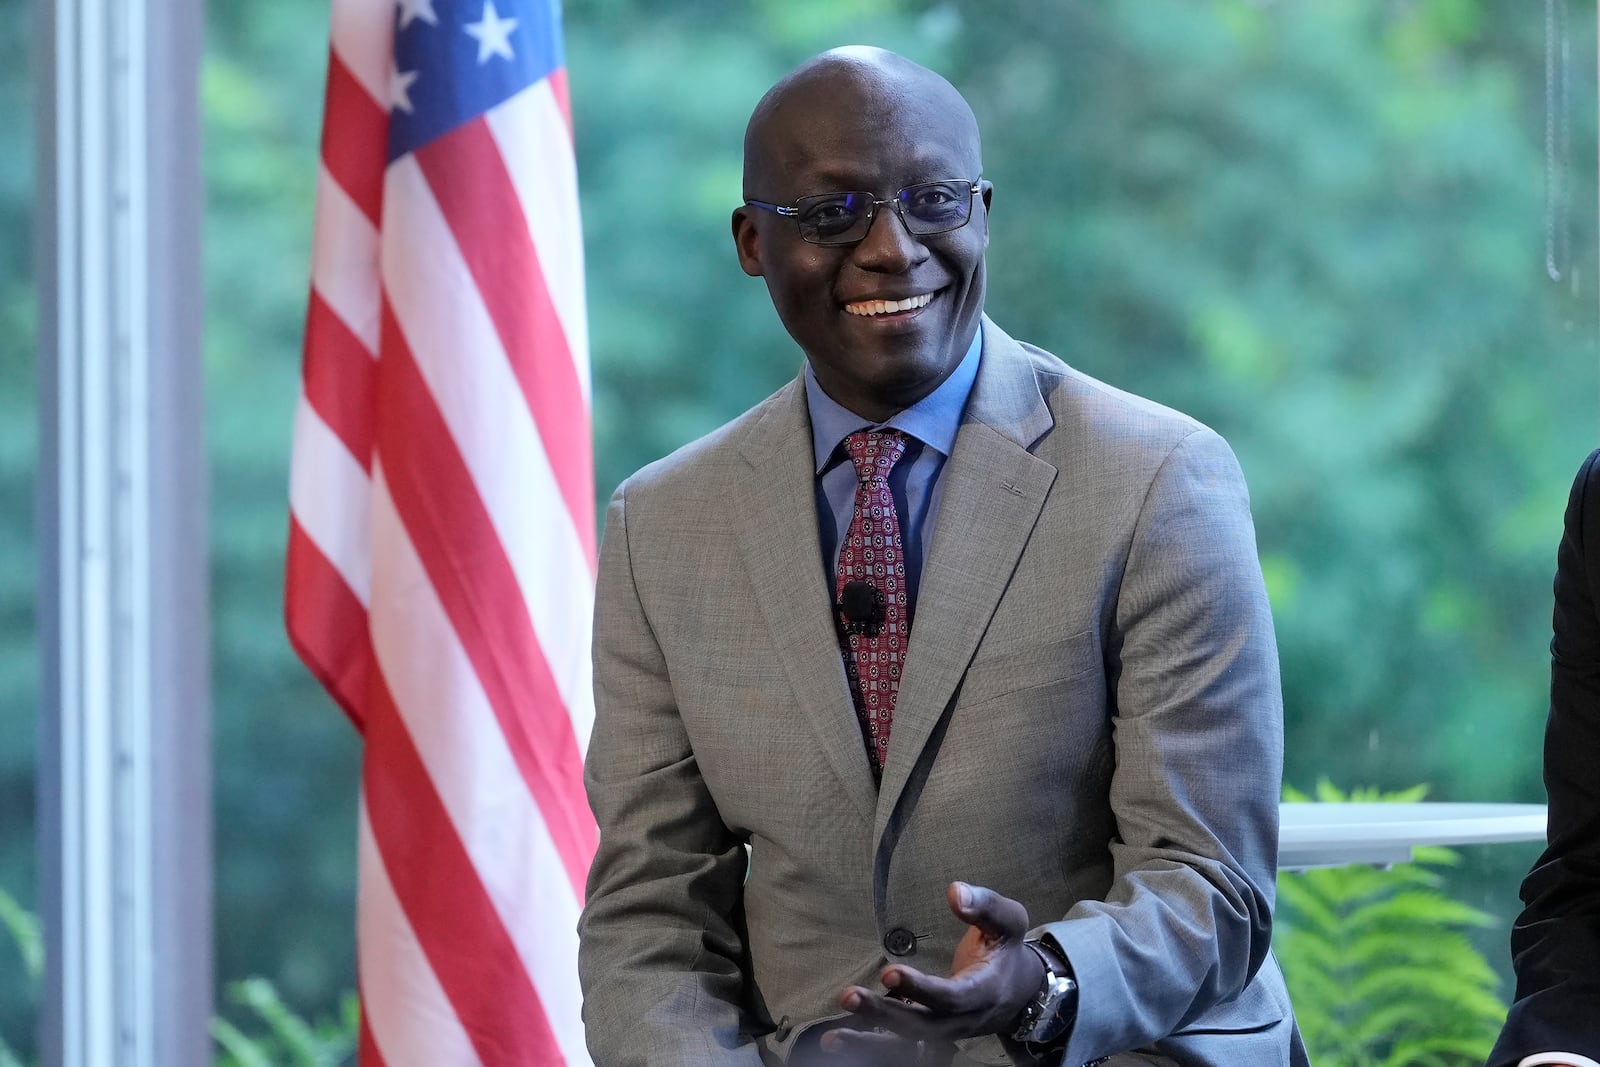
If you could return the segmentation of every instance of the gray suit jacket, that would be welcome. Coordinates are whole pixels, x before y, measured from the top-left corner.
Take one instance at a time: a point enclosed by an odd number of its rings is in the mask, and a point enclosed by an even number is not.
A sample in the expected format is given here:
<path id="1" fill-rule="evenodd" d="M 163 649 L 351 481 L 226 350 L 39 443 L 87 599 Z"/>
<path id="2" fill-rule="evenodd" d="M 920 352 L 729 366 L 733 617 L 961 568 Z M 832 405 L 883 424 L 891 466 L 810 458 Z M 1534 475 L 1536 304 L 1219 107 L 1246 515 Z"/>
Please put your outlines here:
<path id="1" fill-rule="evenodd" d="M 596 717 L 585 780 L 602 833 L 580 929 L 587 1037 L 598 1067 L 782 1063 L 805 1024 L 838 1013 L 836 996 L 852 982 L 873 986 L 895 940 L 912 945 L 905 963 L 944 974 L 963 928 L 944 904 L 947 883 L 962 878 L 1020 900 L 1065 949 L 1081 987 L 1077 1024 L 1052 1063 L 1269 1065 L 1303 1060 L 1282 977 L 1269 954 L 1281 764 L 1281 703 L 1274 640 L 1243 479 L 1225 442 L 1193 419 L 1101 384 L 985 322 L 983 361 L 947 467 L 942 507 L 926 563 L 881 788 L 875 789 L 849 694 L 820 557 L 805 393 L 799 379 L 725 427 L 639 472 L 614 494 L 600 564 L 595 640 Z M 998 1039 L 980 1039 L 963 1050 L 976 1063 L 1012 1063 Z"/>

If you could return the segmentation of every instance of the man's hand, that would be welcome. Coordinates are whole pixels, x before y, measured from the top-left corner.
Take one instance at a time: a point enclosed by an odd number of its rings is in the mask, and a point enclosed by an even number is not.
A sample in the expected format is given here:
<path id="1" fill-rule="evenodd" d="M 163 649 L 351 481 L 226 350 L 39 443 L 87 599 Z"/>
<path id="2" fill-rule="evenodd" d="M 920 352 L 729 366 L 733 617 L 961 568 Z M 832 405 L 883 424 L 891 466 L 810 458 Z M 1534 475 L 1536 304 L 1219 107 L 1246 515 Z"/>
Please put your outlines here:
<path id="1" fill-rule="evenodd" d="M 883 995 L 855 985 L 843 991 L 839 1004 L 856 1017 L 853 1027 L 831 1031 L 822 1038 L 823 1050 L 869 1056 L 893 1055 L 889 1046 L 912 1042 L 946 1043 L 959 1039 L 1013 1031 L 1026 1005 L 1040 992 L 1045 972 L 1041 958 L 1022 941 L 1030 923 L 1026 910 L 1020 903 L 988 889 L 956 881 L 946 892 L 951 911 L 970 927 L 956 948 L 949 977 L 930 976 L 901 963 L 884 967 L 879 979 L 889 992 Z"/>

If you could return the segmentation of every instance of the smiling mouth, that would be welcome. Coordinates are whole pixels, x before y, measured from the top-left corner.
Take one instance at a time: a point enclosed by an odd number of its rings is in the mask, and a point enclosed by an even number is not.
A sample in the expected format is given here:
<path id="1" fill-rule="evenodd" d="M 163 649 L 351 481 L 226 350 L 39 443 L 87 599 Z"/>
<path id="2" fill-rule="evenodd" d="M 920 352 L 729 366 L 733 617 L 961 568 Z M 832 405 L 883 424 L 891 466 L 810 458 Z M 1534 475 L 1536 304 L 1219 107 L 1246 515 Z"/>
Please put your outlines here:
<path id="1" fill-rule="evenodd" d="M 918 310 L 927 306 L 937 293 L 931 292 L 913 296 L 900 300 L 867 300 L 844 304 L 844 310 L 849 314 L 861 317 L 871 317 L 895 314 Z"/>

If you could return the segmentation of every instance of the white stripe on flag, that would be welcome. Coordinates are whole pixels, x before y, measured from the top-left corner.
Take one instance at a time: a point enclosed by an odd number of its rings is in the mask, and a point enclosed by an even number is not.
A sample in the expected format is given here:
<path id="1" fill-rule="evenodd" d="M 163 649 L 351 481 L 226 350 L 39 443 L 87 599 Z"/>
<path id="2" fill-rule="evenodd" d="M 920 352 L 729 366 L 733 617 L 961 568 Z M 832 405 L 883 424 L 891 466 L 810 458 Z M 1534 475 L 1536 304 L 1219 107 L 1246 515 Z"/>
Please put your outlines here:
<path id="1" fill-rule="evenodd" d="M 369 1027 L 386 1067 L 481 1067 L 481 1062 L 402 911 L 378 851 L 364 798 L 359 811 L 358 840 L 359 901 L 357 911 L 357 947 L 363 1009 L 374 1024 Z"/>
<path id="2" fill-rule="evenodd" d="M 290 509 L 306 534 L 335 568 L 364 607 L 370 602 L 371 566 L 368 549 L 370 482 L 364 469 L 313 408 L 302 391 L 296 407 L 290 482 Z"/>
<path id="3" fill-rule="evenodd" d="M 373 355 L 377 355 L 380 324 L 378 265 L 379 234 L 361 210 L 337 182 L 324 164 L 319 166 L 312 258 L 312 287 Z"/>
<path id="4" fill-rule="evenodd" d="M 510 172 L 538 253 L 545 280 L 569 346 L 586 405 L 591 403 L 589 344 L 585 306 L 583 249 L 576 174 L 571 134 L 547 78 L 486 113 L 487 123 Z"/>
<path id="5" fill-rule="evenodd" d="M 331 46 L 355 78 L 387 113 L 389 95 L 388 88 L 391 58 L 393 21 L 395 16 L 395 0 L 336 0 L 331 7 Z"/>
<path id="6" fill-rule="evenodd" d="M 545 822 L 509 751 L 498 719 L 405 531 L 379 468 L 373 478 L 373 559 L 380 578 L 371 611 L 375 657 L 413 742 L 490 900 L 529 973 L 568 1064 L 587 1063 L 580 1017 L 581 1001 L 577 980 L 577 924 L 580 906 Z"/>
<path id="7" fill-rule="evenodd" d="M 568 709 L 589 704 L 592 673 L 589 644 L 594 592 L 585 554 L 560 493 L 536 427 L 498 335 L 451 232 L 414 157 L 405 156 L 391 166 L 384 191 L 389 208 L 409 221 L 386 235 L 382 252 L 385 288 L 408 345 L 467 466 L 514 572 L 550 671 Z M 438 293 L 451 293 L 454 299 L 441 309 Z"/>

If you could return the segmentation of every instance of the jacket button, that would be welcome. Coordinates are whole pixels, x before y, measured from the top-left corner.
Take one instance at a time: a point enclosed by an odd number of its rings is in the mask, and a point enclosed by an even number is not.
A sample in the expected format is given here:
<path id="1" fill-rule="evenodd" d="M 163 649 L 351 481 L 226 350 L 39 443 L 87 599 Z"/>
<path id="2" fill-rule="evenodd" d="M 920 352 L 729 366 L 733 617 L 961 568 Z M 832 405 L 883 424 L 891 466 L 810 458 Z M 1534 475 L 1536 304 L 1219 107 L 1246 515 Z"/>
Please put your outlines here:
<path id="1" fill-rule="evenodd" d="M 886 934 L 883 944 L 888 953 L 895 956 L 907 956 L 915 953 L 916 943 L 916 938 L 910 931 L 902 927 L 895 927 Z"/>

